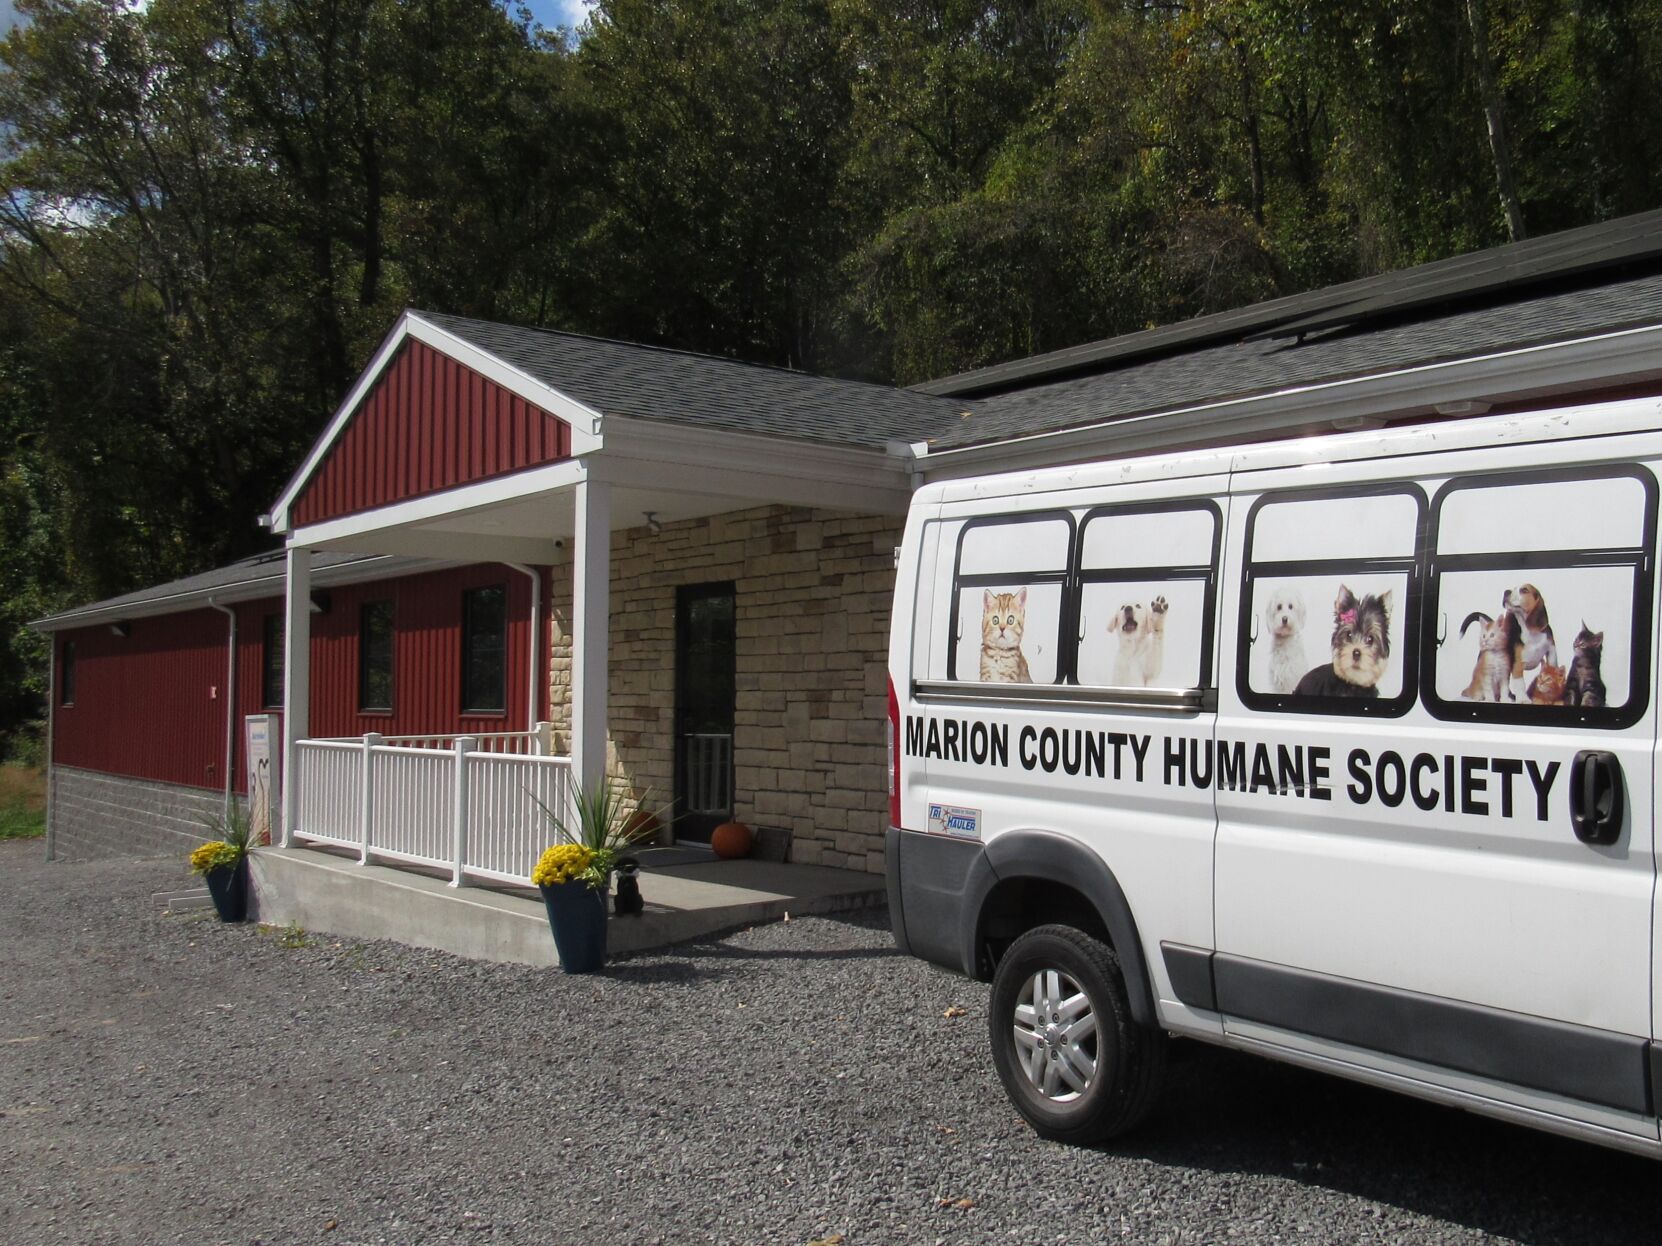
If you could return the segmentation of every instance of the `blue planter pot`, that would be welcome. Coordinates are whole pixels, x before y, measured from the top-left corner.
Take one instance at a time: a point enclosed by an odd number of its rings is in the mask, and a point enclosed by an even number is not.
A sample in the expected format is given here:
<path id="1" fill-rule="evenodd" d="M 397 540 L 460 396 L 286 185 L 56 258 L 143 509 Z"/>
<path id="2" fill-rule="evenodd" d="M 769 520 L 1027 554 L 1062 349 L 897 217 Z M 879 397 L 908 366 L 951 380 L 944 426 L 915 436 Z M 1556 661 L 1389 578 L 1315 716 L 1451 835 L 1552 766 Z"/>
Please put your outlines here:
<path id="1" fill-rule="evenodd" d="M 562 970 L 571 975 L 597 972 L 603 967 L 606 949 L 607 919 L 605 893 L 580 881 L 540 887 Z"/>
<path id="2" fill-rule="evenodd" d="M 222 867 L 206 872 L 204 879 L 221 922 L 238 923 L 246 920 L 248 883 L 248 865 L 246 858 L 233 867 Z"/>

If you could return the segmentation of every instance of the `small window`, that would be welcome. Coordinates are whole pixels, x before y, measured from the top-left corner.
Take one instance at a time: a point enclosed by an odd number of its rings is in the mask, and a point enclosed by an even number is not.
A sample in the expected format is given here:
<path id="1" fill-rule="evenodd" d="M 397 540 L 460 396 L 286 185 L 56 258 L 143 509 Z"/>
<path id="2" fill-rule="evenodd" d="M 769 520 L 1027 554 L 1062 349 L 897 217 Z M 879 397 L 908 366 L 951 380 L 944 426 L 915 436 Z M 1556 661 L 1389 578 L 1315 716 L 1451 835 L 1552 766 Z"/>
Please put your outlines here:
<path id="1" fill-rule="evenodd" d="M 393 603 L 390 599 L 365 603 L 360 610 L 359 645 L 359 712 L 390 712 L 393 708 L 394 673 L 394 648 Z"/>
<path id="2" fill-rule="evenodd" d="M 1265 494 L 1254 504 L 1247 521 L 1237 684 L 1243 703 L 1258 709 L 1305 713 L 1399 716 L 1413 704 L 1418 644 L 1418 557 L 1425 503 L 1419 487 L 1407 484 Z"/>
<path id="3" fill-rule="evenodd" d="M 73 640 L 65 640 L 62 647 L 60 686 L 60 704 L 65 707 L 72 706 L 75 701 L 76 673 L 76 646 Z"/>
<path id="4" fill-rule="evenodd" d="M 284 655 L 285 633 L 283 617 L 279 614 L 267 614 L 263 619 L 262 654 L 262 699 L 264 708 L 282 708 L 284 701 Z"/>
<path id="5" fill-rule="evenodd" d="M 463 671 L 462 708 L 464 713 L 501 713 L 506 711 L 506 626 L 505 587 L 498 585 L 466 591 L 463 596 Z"/>
<path id="6" fill-rule="evenodd" d="M 970 521 L 959 532 L 954 574 L 947 649 L 947 679 L 974 682 L 1055 684 L 1067 671 L 1063 649 L 1066 595 L 1074 525 L 1073 517 L 1064 511 L 1000 516 Z"/>
<path id="7" fill-rule="evenodd" d="M 1646 710 L 1652 594 L 1650 551 L 1654 544 L 1657 488 L 1652 476 L 1635 467 L 1618 467 L 1462 478 L 1448 482 L 1437 495 L 1432 520 L 1428 618 L 1436 623 L 1423 664 L 1427 706 L 1438 718 L 1617 728 L 1636 723 Z"/>
<path id="8" fill-rule="evenodd" d="M 1210 501 L 1097 508 L 1085 514 L 1080 530 L 1076 681 L 1085 686 L 1192 690 L 1211 686 L 1215 570 L 1220 534 L 1220 510 Z"/>

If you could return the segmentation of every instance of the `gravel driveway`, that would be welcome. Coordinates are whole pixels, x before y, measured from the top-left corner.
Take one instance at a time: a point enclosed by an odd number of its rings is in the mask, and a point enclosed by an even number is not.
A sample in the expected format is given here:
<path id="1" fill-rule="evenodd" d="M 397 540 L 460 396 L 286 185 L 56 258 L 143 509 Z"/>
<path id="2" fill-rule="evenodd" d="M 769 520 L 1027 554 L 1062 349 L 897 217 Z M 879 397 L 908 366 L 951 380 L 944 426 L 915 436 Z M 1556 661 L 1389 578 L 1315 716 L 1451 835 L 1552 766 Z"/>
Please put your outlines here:
<path id="1" fill-rule="evenodd" d="M 176 861 L 46 866 L 38 841 L 0 846 L 0 1243 L 691 1243 L 1252 1242 L 1655 1241 L 1662 1218 L 1662 1170 L 1650 1163 L 1207 1048 L 1184 1049 L 1153 1123 L 1114 1150 L 1079 1150 L 1038 1142 L 1005 1103 L 985 1050 L 986 989 L 894 954 L 881 920 L 802 919 L 625 961 L 599 979 L 473 962 L 389 944 L 294 938 L 154 909 L 148 894 L 186 882 Z"/>

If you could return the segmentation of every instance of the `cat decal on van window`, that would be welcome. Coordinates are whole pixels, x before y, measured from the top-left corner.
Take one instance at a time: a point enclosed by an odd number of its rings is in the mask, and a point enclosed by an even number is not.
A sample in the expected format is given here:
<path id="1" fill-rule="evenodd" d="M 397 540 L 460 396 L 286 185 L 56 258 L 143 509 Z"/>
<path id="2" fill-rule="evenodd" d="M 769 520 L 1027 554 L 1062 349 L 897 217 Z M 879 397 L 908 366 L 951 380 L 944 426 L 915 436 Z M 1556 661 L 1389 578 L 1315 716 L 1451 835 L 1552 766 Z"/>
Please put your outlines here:
<path id="1" fill-rule="evenodd" d="M 990 590 L 984 592 L 979 672 L 981 682 L 1032 683 L 1032 677 L 1021 647 L 1026 618 L 1027 592 L 1025 588 L 1013 593 L 995 593 Z"/>
<path id="2" fill-rule="evenodd" d="M 1389 632 L 1392 591 L 1358 597 L 1346 586 L 1342 585 L 1335 601 L 1330 663 L 1311 670 L 1300 679 L 1293 692 L 1300 696 L 1337 697 L 1377 697 L 1379 682 L 1388 668 L 1391 650 Z"/>
<path id="3" fill-rule="evenodd" d="M 1583 621 L 1573 644 L 1573 654 L 1567 663 L 1560 664 L 1543 594 L 1531 583 L 1503 591 L 1501 612 L 1496 616 L 1477 610 L 1466 615 L 1459 632 L 1463 639 L 1474 623 L 1481 623 L 1471 680 L 1459 695 L 1466 701 L 1522 704 L 1552 707 L 1605 708 L 1607 691 L 1602 677 L 1603 632 L 1595 632 Z"/>
<path id="4" fill-rule="evenodd" d="M 1592 632 L 1584 620 L 1580 631 L 1573 643 L 1574 657 L 1568 669 L 1564 698 L 1566 704 L 1584 708 L 1603 708 L 1606 704 L 1606 688 L 1600 673 L 1604 632 Z"/>
<path id="5" fill-rule="evenodd" d="M 1511 699 L 1510 680 L 1522 650 L 1520 626 L 1515 614 L 1504 610 L 1497 619 L 1482 612 L 1471 612 L 1462 623 L 1459 634 L 1464 637 L 1473 623 L 1482 623 L 1478 633 L 1478 649 L 1471 680 L 1461 695 L 1468 700 L 1494 702 Z"/>

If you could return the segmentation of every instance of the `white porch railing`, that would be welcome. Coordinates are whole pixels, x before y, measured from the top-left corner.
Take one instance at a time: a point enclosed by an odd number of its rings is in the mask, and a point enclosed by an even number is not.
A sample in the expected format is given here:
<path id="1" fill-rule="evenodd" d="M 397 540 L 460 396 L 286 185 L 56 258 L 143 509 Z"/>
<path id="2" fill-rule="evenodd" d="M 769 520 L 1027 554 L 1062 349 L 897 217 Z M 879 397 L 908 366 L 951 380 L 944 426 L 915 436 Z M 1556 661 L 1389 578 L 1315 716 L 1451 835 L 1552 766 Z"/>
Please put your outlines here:
<path id="1" fill-rule="evenodd" d="M 474 751 L 486 753 L 544 755 L 550 753 L 549 736 L 544 730 L 528 732 L 474 733 L 464 735 L 475 742 Z M 465 736 L 461 733 L 447 734 L 386 736 L 380 738 L 389 746 L 446 751 L 453 750 L 456 741 Z M 347 737 L 343 742 L 357 744 L 361 737 Z"/>
<path id="2" fill-rule="evenodd" d="M 525 884 L 541 850 L 558 836 L 537 803 L 561 811 L 569 797 L 570 758 L 482 750 L 476 737 L 450 737 L 449 748 L 393 743 L 373 733 L 358 740 L 301 740 L 296 745 L 297 838 L 354 849 L 363 863 L 375 859 L 448 869 L 454 886 L 472 879 Z"/>

